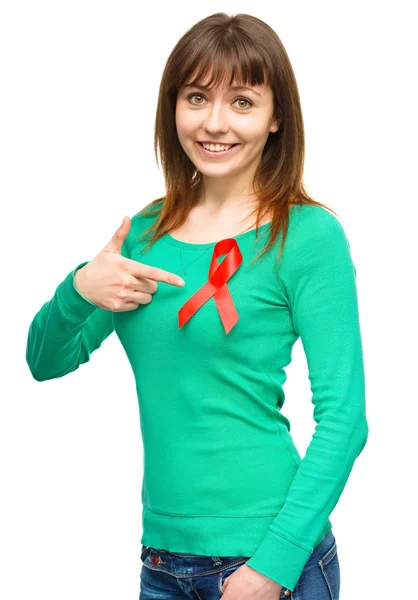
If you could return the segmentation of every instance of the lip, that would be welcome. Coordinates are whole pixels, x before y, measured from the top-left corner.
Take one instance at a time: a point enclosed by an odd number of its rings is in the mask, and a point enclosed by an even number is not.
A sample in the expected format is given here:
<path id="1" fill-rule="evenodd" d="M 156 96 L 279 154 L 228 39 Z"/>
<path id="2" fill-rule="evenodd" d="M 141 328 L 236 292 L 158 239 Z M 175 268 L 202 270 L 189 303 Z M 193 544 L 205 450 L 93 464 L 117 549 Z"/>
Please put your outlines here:
<path id="1" fill-rule="evenodd" d="M 213 158 L 221 158 L 225 156 L 230 155 L 236 151 L 236 149 L 238 149 L 241 144 L 236 144 L 229 149 L 224 151 L 213 152 L 204 148 L 202 145 L 202 142 L 196 142 L 197 145 L 202 153 L 203 154 L 208 157 Z"/>

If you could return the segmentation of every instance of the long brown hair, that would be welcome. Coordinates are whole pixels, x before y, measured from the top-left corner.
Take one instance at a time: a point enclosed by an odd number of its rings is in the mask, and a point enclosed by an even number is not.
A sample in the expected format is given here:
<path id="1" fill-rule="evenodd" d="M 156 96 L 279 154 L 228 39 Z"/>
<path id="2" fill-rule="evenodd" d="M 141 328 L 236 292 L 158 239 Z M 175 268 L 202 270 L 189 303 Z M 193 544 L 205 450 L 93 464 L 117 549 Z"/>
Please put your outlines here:
<path id="1" fill-rule="evenodd" d="M 145 232 L 145 236 L 152 236 L 145 250 L 166 233 L 181 226 L 186 220 L 198 197 L 200 174 L 181 146 L 177 134 L 175 118 L 178 91 L 186 82 L 198 84 L 211 72 L 208 85 L 231 85 L 235 78 L 242 85 L 270 85 L 273 91 L 274 117 L 278 120 L 279 128 L 277 132 L 269 134 L 253 182 L 258 206 L 251 214 L 257 211 L 256 228 L 257 238 L 260 220 L 268 213 L 274 215 L 269 228 L 270 234 L 269 241 L 255 262 L 270 250 L 279 235 L 283 233 L 278 255 L 282 252 L 288 228 L 290 206 L 294 204 L 307 204 L 319 206 L 337 213 L 325 205 L 312 199 L 308 194 L 303 183 L 305 144 L 303 120 L 297 83 L 287 52 L 275 31 L 260 19 L 248 14 L 229 15 L 221 12 L 207 17 L 193 25 L 178 41 L 167 60 L 160 85 L 155 125 L 154 148 L 157 165 L 159 152 L 165 181 L 166 195 L 153 201 L 138 213 L 148 217 L 159 216 Z"/>

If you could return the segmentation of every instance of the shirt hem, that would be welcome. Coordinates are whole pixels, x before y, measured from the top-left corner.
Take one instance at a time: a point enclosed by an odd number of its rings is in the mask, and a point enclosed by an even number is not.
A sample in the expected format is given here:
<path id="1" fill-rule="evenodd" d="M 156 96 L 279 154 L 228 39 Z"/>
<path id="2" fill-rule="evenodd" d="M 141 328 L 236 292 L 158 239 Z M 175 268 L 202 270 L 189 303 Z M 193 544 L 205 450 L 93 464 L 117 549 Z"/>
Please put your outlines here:
<path id="1" fill-rule="evenodd" d="M 150 507 L 143 505 L 142 520 L 143 533 L 141 537 L 140 543 L 149 547 L 181 553 L 187 553 L 208 556 L 241 556 L 250 557 L 256 552 L 277 514 L 262 516 L 200 516 L 176 515 L 153 511 Z M 332 526 L 329 518 L 314 545 L 316 546 L 321 542 Z"/>

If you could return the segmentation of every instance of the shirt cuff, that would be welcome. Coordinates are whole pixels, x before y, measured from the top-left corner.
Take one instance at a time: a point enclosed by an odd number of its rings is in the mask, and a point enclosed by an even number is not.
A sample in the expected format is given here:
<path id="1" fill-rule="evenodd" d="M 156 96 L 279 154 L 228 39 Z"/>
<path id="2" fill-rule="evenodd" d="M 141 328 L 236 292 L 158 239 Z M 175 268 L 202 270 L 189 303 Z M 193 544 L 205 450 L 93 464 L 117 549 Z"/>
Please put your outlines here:
<path id="1" fill-rule="evenodd" d="M 57 289 L 57 296 L 59 305 L 62 311 L 69 320 L 76 322 L 84 322 L 98 307 L 93 303 L 84 297 L 75 286 L 74 278 L 76 270 L 86 265 L 90 261 L 86 261 L 76 266 L 59 285 Z"/>
<path id="2" fill-rule="evenodd" d="M 283 587 L 293 591 L 312 552 L 295 544 L 280 536 L 268 529 L 261 543 L 251 558 L 247 560 L 246 564 L 267 577 L 275 581 Z"/>

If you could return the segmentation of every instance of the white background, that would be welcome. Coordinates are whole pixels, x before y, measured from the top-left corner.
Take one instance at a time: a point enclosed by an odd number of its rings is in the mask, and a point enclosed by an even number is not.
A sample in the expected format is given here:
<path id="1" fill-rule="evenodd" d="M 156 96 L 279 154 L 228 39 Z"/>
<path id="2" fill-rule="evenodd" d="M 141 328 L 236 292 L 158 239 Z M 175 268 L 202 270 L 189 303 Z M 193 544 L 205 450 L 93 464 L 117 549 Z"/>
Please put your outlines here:
<path id="1" fill-rule="evenodd" d="M 310 195 L 338 211 L 349 240 L 356 269 L 366 373 L 369 439 L 331 516 L 338 546 L 341 571 L 341 599 L 400 597 L 416 588 L 417 498 L 412 486 L 416 483 L 417 395 L 417 231 L 416 150 L 417 118 L 415 22 L 412 18 L 412 2 L 212 2 L 204 7 L 195 2 L 153 3 L 143 9 L 138 1 L 15 1 L 2 4 L 0 15 L 0 92 L 2 332 L 0 442 L 1 463 L 0 520 L 0 597 L 4 600 L 39 598 L 46 600 L 136 600 L 139 593 L 141 518 L 142 449 L 135 384 L 130 365 L 114 332 L 84 366 L 66 377 L 39 383 L 32 378 L 25 359 L 27 332 L 35 313 L 52 297 L 57 286 L 79 262 L 92 259 L 109 240 L 121 222 L 164 193 L 164 181 L 153 154 L 153 132 L 158 89 L 164 65 L 175 43 L 193 23 L 218 11 L 253 14 L 274 28 L 288 51 L 299 86 L 306 132 L 305 182 Z M 303 455 L 314 431 L 306 363 L 300 341 L 295 346 L 286 384 L 286 411 L 297 447 Z"/>

